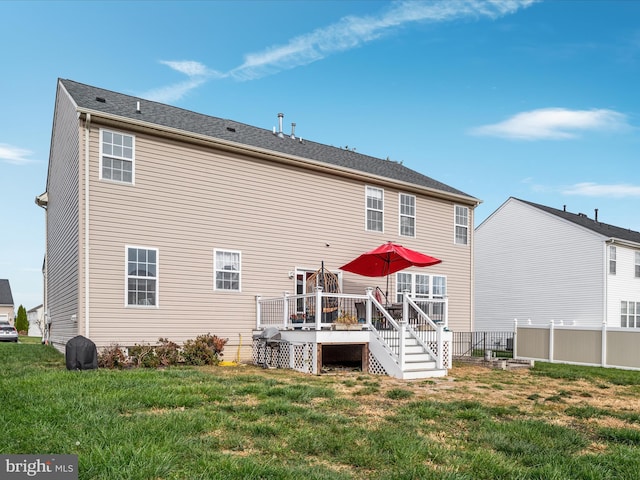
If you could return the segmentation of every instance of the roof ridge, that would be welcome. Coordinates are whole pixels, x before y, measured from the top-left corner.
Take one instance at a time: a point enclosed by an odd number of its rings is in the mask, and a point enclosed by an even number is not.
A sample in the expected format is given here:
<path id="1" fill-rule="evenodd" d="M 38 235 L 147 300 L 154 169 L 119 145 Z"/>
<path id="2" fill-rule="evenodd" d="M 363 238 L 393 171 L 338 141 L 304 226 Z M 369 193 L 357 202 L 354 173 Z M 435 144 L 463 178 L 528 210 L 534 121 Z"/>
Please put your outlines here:
<path id="1" fill-rule="evenodd" d="M 217 117 L 154 101 L 93 86 L 60 77 L 59 82 L 64 86 L 79 108 L 106 113 L 131 120 L 143 121 L 153 124 L 263 149 L 357 171 L 461 197 L 466 197 L 470 202 L 479 203 L 478 199 L 406 166 L 399 162 L 356 152 L 352 150 L 325 144 L 297 136 L 292 138 L 290 134 L 274 135 L 273 131 L 234 120 Z M 139 100 L 149 103 L 141 105 L 139 112 L 135 103 Z M 96 101 L 98 96 L 109 96 Z"/>

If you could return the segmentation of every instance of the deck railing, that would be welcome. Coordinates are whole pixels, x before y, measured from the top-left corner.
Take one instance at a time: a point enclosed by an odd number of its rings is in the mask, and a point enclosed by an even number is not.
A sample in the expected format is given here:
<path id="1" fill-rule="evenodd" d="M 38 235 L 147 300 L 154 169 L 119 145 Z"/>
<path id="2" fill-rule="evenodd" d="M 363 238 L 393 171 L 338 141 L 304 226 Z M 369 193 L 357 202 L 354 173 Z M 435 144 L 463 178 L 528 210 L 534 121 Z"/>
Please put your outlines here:
<path id="1" fill-rule="evenodd" d="M 407 332 L 436 360 L 437 368 L 442 369 L 445 362 L 445 356 L 443 342 L 443 333 L 448 327 L 448 299 L 411 299 L 407 291 L 402 294 L 402 304 L 384 305 L 375 298 L 372 288 L 367 289 L 365 295 L 328 293 L 317 287 L 316 293 L 292 295 L 286 292 L 280 297 L 263 298 L 256 296 L 256 329 L 260 330 L 269 327 L 284 329 L 305 329 L 316 330 L 329 329 L 335 323 L 339 323 L 341 317 L 350 316 L 364 328 L 374 331 L 378 339 L 402 369 L 404 367 Z"/>

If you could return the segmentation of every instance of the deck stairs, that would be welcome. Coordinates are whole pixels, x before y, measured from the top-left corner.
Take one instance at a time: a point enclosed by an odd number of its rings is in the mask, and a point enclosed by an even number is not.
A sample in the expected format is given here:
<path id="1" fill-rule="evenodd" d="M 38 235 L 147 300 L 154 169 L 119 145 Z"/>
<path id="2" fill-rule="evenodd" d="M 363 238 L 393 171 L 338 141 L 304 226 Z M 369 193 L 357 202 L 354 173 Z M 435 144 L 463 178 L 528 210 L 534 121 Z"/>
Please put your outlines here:
<path id="1" fill-rule="evenodd" d="M 397 330 L 380 330 L 372 329 L 369 345 L 370 352 L 385 370 L 388 375 L 401 379 L 420 379 L 447 376 L 447 368 L 438 369 L 436 359 L 431 355 L 415 333 L 408 329 L 404 331 L 404 339 L 403 354 L 395 353 L 399 350 L 393 347 L 400 345 L 399 337 L 401 333 Z"/>

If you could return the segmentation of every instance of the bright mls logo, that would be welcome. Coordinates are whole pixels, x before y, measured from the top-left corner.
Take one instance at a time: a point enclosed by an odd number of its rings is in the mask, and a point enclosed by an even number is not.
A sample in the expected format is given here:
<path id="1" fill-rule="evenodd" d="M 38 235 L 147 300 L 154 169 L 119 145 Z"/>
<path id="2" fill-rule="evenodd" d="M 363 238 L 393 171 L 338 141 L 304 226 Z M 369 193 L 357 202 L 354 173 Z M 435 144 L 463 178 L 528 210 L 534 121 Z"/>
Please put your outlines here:
<path id="1" fill-rule="evenodd" d="M 61 480 L 78 480 L 78 459 L 77 455 L 0 455 L 0 479 L 5 480 L 34 479 Z"/>

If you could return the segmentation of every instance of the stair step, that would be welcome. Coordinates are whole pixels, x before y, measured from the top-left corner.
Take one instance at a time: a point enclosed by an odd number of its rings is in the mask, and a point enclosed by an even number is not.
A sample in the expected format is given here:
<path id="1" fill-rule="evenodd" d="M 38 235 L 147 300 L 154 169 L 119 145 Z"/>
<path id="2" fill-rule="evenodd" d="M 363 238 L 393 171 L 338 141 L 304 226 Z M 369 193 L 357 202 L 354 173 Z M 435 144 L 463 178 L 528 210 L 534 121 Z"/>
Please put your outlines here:
<path id="1" fill-rule="evenodd" d="M 409 354 L 405 356 L 405 362 L 407 363 L 414 362 L 429 361 L 433 361 L 433 359 L 430 354 L 424 353 L 417 353 L 415 354 Z"/>

